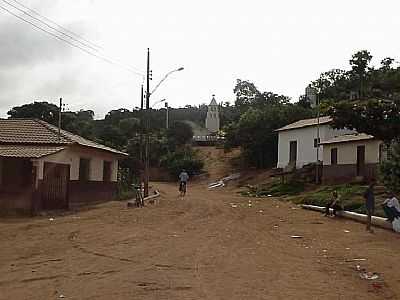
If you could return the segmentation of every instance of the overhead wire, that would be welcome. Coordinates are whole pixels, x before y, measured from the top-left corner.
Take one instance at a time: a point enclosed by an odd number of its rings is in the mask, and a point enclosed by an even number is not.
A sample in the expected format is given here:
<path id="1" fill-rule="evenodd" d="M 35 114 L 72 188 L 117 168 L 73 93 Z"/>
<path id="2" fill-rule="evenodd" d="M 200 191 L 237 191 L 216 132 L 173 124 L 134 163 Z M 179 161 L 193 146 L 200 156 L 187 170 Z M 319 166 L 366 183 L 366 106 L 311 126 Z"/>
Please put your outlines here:
<path id="1" fill-rule="evenodd" d="M 96 48 L 87 43 L 81 41 L 68 34 L 61 31 L 38 18 L 29 13 L 24 10 L 19 8 L 6 0 L 0 0 L 1 1 L 7 4 L 17 10 L 28 16 L 33 19 L 39 22 L 47 27 L 68 38 L 78 43 L 95 51 L 97 52 L 100 51 Z"/>
<path id="2" fill-rule="evenodd" d="M 104 61 L 110 64 L 118 66 L 122 68 L 135 74 L 143 77 L 144 76 L 143 72 L 141 72 L 132 67 L 119 63 L 114 60 L 95 53 L 76 44 L 54 33 L 49 31 L 26 19 L 13 12 L 7 8 L 1 5 L 0 4 L 0 8 L 8 13 L 24 22 L 29 24 L 35 28 L 37 30 L 39 30 L 59 40 L 88 54 Z M 6 1 L 2 0 L 0 1 L 2 1 L 6 3 Z"/>
<path id="3" fill-rule="evenodd" d="M 19 1 L 15 0 L 10 0 L 22 7 L 38 16 L 56 26 L 60 28 L 64 31 L 84 41 L 99 49 L 103 49 L 103 47 L 84 38 L 78 34 L 77 34 L 62 26 L 54 21 L 39 13 L 38 11 L 31 8 L 30 8 Z"/>

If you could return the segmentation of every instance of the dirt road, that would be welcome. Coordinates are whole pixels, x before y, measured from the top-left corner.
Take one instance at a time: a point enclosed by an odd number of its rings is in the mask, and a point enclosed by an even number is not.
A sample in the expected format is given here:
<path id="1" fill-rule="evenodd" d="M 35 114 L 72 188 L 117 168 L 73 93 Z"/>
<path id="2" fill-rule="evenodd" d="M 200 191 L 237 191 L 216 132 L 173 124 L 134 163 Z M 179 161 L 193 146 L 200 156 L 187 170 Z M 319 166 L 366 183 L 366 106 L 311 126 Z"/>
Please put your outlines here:
<path id="1" fill-rule="evenodd" d="M 252 199 L 250 208 L 247 198 L 240 197 L 227 190 L 209 191 L 202 185 L 191 186 L 185 200 L 177 199 L 176 186 L 157 183 L 162 193 L 159 204 L 148 206 L 142 209 L 127 209 L 122 202 L 105 203 L 90 210 L 64 216 L 16 220 L 2 219 L 0 223 L 0 299 L 127 299 L 364 299 L 400 299 L 400 236 L 378 228 L 373 235 L 367 233 L 362 225 L 348 221 L 325 218 L 319 214 L 299 209 L 290 204 L 268 199 Z M 380 279 L 373 281 L 361 279 L 356 268 L 357 264 L 368 271 L 379 273 Z M 290 238 L 296 234 L 303 238 Z"/>

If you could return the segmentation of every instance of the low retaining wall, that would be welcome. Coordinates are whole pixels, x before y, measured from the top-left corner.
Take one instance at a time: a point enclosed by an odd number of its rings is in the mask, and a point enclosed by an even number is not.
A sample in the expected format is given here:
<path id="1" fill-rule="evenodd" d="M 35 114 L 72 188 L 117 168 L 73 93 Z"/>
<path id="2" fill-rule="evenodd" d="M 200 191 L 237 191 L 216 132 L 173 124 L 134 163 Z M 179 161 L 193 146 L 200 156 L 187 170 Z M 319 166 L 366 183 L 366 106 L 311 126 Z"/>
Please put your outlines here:
<path id="1" fill-rule="evenodd" d="M 117 182 L 106 182 L 98 181 L 100 182 L 92 181 L 85 182 L 75 181 L 70 181 L 68 185 L 68 189 L 69 207 L 78 207 L 84 205 L 92 204 L 102 202 L 110 201 L 115 199 L 117 191 Z"/>
<path id="2" fill-rule="evenodd" d="M 338 164 L 336 165 L 324 165 L 322 173 L 322 182 L 325 184 L 332 184 L 345 183 L 354 180 L 357 176 L 357 164 Z M 363 170 L 360 175 L 365 181 L 374 180 L 377 178 L 378 164 L 365 164 Z"/>
<path id="3" fill-rule="evenodd" d="M 337 215 L 346 218 L 354 220 L 358 222 L 365 223 L 367 222 L 367 215 L 353 212 L 345 211 L 337 211 Z M 393 230 L 392 225 L 391 223 L 387 222 L 385 218 L 374 216 L 372 216 L 372 225 L 383 228 Z M 325 207 L 316 206 L 312 205 L 302 205 L 303 210 L 304 209 L 322 212 L 325 212 Z M 330 211 L 333 212 L 332 208 Z"/>

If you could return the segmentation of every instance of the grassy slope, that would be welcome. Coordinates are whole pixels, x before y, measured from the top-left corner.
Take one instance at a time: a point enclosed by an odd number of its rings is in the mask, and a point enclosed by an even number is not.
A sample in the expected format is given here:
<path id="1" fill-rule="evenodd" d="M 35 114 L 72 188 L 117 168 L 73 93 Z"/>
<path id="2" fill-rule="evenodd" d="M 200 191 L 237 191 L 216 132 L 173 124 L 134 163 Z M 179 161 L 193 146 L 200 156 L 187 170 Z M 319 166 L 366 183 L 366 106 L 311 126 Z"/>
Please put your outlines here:
<path id="1" fill-rule="evenodd" d="M 331 200 L 331 194 L 335 189 L 339 194 L 345 209 L 346 210 L 353 211 L 361 213 L 365 213 L 365 201 L 363 197 L 363 194 L 367 187 L 366 185 L 358 184 L 349 184 L 318 186 L 296 182 L 292 183 L 282 184 L 276 179 L 269 182 L 253 186 L 247 186 L 247 191 L 241 191 L 242 195 L 261 197 L 270 196 L 278 197 L 286 201 L 291 201 L 297 204 L 310 204 L 320 206 L 325 206 Z M 376 208 L 375 215 L 384 216 L 384 213 L 381 207 L 381 205 L 386 197 L 385 190 L 383 187 L 378 186 L 375 190 L 376 198 Z"/>

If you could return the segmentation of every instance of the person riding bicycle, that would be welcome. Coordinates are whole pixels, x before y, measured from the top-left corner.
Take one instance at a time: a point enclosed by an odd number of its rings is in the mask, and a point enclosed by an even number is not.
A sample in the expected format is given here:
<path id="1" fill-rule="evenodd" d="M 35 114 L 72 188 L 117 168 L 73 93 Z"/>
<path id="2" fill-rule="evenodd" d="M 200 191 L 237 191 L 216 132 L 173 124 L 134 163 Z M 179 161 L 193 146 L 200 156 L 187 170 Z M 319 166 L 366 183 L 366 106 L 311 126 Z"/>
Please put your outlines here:
<path id="1" fill-rule="evenodd" d="M 189 176 L 187 172 L 183 169 L 179 175 L 179 190 L 181 194 L 181 196 L 184 196 L 186 192 L 187 182 L 189 178 Z"/>

